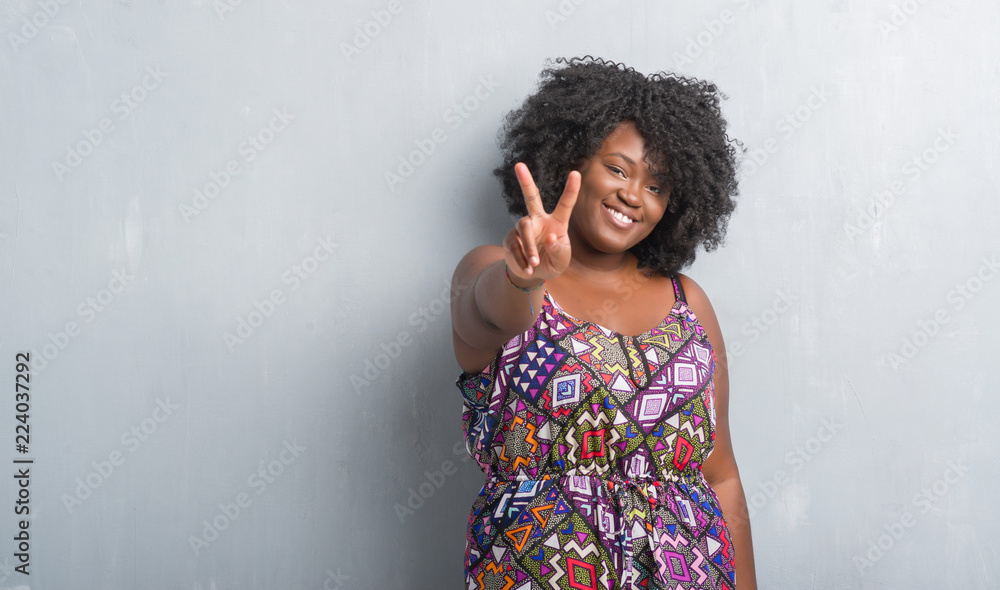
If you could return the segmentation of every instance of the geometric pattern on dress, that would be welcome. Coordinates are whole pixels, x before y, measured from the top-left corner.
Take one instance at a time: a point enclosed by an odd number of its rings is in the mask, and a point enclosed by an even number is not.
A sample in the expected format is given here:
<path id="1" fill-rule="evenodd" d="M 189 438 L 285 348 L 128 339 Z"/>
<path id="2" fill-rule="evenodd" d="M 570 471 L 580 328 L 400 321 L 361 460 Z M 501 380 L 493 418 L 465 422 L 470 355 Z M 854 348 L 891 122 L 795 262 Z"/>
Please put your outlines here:
<path id="1" fill-rule="evenodd" d="M 639 589 L 734 588 L 733 547 L 717 498 L 702 476 L 701 466 L 715 444 L 714 373 L 715 359 L 705 330 L 680 297 L 661 324 L 634 339 L 567 315 L 547 293 L 534 326 L 506 343 L 482 374 L 460 376 L 457 382 L 463 398 L 463 425 L 467 448 L 488 478 L 473 504 L 468 524 L 465 566 L 467 588 L 498 590 L 552 588 Z"/>
<path id="2" fill-rule="evenodd" d="M 566 355 L 556 344 L 543 334 L 536 334 L 534 338 L 529 339 L 522 355 L 512 375 L 512 385 L 518 393 L 533 402 L 537 399 L 538 393 L 544 386 L 547 378 Z"/>
<path id="3" fill-rule="evenodd" d="M 553 419 L 561 423 L 571 414 L 583 400 L 589 398 L 593 390 L 597 385 L 598 378 L 576 359 L 570 357 L 553 374 L 551 384 L 542 394 L 543 410 L 551 413 Z"/>

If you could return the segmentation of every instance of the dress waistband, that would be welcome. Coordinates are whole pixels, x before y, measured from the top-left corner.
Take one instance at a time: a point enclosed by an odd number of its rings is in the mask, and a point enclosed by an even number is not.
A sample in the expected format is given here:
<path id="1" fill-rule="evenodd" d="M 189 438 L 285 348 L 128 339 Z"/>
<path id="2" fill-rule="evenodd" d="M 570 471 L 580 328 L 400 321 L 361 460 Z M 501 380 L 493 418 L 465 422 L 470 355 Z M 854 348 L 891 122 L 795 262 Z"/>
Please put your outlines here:
<path id="1" fill-rule="evenodd" d="M 655 485 L 663 485 L 675 481 L 689 481 L 699 479 L 700 472 L 690 471 L 671 473 L 674 477 L 663 479 L 650 475 L 628 476 L 619 472 L 609 472 L 600 474 L 594 473 L 579 473 L 567 472 L 539 474 L 533 477 L 522 474 L 506 474 L 494 473 L 490 474 L 487 480 L 487 484 L 517 483 L 546 481 L 556 479 L 587 478 L 604 482 L 609 482 L 614 485 L 650 484 Z"/>

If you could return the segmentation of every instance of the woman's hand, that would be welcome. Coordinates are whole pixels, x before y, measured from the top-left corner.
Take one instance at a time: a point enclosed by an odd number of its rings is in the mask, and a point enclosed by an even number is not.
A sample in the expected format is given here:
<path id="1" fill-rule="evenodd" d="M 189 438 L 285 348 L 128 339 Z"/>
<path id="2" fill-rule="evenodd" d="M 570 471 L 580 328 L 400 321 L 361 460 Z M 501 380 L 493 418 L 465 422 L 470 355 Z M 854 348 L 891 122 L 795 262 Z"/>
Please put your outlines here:
<path id="1" fill-rule="evenodd" d="M 518 162 L 515 170 L 523 195 L 528 214 L 520 219 L 505 237 L 503 241 L 504 259 L 511 275 L 520 279 L 517 284 L 529 289 L 536 282 L 531 279 L 548 280 L 561 274 L 569 264 L 571 257 L 571 248 L 567 231 L 568 223 L 580 189 L 581 177 L 578 171 L 570 172 L 563 192 L 552 214 L 546 213 L 537 188 L 526 165 Z"/>
<path id="2" fill-rule="evenodd" d="M 570 172 L 563 192 L 552 214 L 546 214 L 537 188 L 525 164 L 517 163 L 515 170 L 523 195 L 528 215 L 520 219 L 504 238 L 502 246 L 484 245 L 473 249 L 461 259 L 453 277 L 452 327 L 456 359 L 465 373 L 473 374 L 482 371 L 496 355 L 498 348 L 515 336 L 531 327 L 542 305 L 543 291 L 534 289 L 543 281 L 558 276 L 568 267 L 571 257 L 568 223 L 581 185 L 581 174 L 576 171 Z M 510 284 L 532 292 L 519 294 Z"/>

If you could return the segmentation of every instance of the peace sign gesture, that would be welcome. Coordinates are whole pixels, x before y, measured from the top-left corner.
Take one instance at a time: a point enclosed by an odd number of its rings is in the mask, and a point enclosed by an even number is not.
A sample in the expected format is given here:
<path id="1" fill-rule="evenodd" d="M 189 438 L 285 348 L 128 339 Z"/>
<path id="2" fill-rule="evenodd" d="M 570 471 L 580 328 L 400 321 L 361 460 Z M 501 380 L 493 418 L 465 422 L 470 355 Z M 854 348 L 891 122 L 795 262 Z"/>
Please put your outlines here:
<path id="1" fill-rule="evenodd" d="M 570 241 L 567 233 L 568 223 L 580 189 L 581 177 L 578 171 L 570 172 L 563 192 L 553 212 L 546 213 L 538 190 L 525 163 L 516 163 L 515 170 L 522 192 L 528 215 L 520 219 L 503 239 L 504 259 L 509 269 L 509 275 L 519 278 L 518 285 L 524 285 L 533 279 L 548 280 L 561 274 L 569 264 L 571 257 Z"/>

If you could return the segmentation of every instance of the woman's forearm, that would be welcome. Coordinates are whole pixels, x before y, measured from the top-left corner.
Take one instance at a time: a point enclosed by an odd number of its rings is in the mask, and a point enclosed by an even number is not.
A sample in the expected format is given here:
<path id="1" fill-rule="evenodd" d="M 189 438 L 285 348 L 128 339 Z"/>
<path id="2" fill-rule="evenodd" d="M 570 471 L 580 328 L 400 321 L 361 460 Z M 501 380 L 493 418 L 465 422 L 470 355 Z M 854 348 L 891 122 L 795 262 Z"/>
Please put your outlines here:
<path id="1" fill-rule="evenodd" d="M 522 333 L 530 328 L 542 306 L 544 296 L 540 280 L 525 279 L 516 275 L 508 279 L 502 249 L 496 246 L 485 246 L 473 250 L 460 262 L 454 277 L 454 297 L 452 311 L 453 326 L 456 337 L 456 355 L 463 370 L 480 369 L 486 365 L 497 349 L 516 335 Z"/>
<path id="2" fill-rule="evenodd" d="M 480 274 L 474 287 L 474 298 L 481 317 L 485 323 L 498 331 L 500 339 L 505 342 L 515 335 L 523 332 L 533 325 L 537 311 L 541 309 L 544 297 L 541 285 L 543 281 L 514 277 L 508 278 L 504 260 L 500 259 L 486 267 Z M 526 292 L 522 289 L 532 289 Z"/>
<path id="3" fill-rule="evenodd" d="M 749 515 L 745 496 L 741 481 L 738 477 L 733 477 L 713 485 L 713 490 L 718 498 L 727 524 L 734 547 L 735 557 L 735 577 L 737 590 L 756 590 L 757 586 Z"/>

